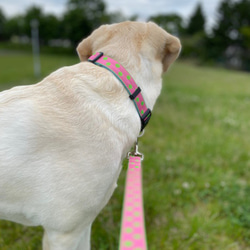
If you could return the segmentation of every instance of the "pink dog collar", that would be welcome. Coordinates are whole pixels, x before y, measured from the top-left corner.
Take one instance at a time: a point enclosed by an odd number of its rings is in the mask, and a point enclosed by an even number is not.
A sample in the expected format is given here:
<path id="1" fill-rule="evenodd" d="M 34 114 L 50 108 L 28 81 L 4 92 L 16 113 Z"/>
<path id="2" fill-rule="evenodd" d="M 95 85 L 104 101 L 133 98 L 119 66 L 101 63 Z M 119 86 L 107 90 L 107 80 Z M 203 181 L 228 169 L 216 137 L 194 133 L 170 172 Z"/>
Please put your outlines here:
<path id="1" fill-rule="evenodd" d="M 137 111 L 140 117 L 141 121 L 141 131 L 143 130 L 149 121 L 149 120 L 151 116 L 151 111 L 146 105 L 143 97 L 141 93 L 141 89 L 137 85 L 130 74 L 129 74 L 123 66 L 116 61 L 109 57 L 105 56 L 104 56 L 102 52 L 98 52 L 90 57 L 89 57 L 88 61 L 89 61 L 99 66 L 103 67 L 107 69 L 115 75 L 117 79 L 121 82 L 129 94 L 130 99 L 134 102 Z"/>

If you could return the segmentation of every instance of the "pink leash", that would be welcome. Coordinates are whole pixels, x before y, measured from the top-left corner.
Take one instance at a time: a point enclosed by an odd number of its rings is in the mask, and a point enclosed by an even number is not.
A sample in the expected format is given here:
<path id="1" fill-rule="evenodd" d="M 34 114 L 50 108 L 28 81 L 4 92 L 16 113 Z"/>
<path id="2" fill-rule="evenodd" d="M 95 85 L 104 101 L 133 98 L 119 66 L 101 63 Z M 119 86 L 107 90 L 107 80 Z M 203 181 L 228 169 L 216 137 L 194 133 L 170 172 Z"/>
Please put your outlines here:
<path id="1" fill-rule="evenodd" d="M 138 152 L 138 145 L 136 141 L 135 148 L 135 152 L 128 154 L 129 160 L 125 188 L 125 192 L 123 205 L 122 220 L 122 225 L 120 239 L 120 243 L 119 250 L 146 250 L 147 248 L 145 227 L 144 218 L 143 200 L 142 187 L 142 175 L 141 162 L 143 159 L 143 155 Z"/>
<path id="2" fill-rule="evenodd" d="M 142 184 L 141 162 L 143 159 L 143 155 L 138 152 L 138 143 L 136 140 L 134 152 L 128 154 L 129 162 L 127 173 L 126 184 L 123 208 L 122 225 L 120 239 L 120 245 L 119 250 L 145 250 L 147 249 L 143 207 Z M 105 55 L 101 52 L 97 52 L 87 60 L 110 71 L 122 84 L 128 93 L 130 98 L 133 102 L 141 120 L 141 125 L 142 137 L 144 127 L 146 126 L 151 116 L 151 110 L 147 107 L 140 88 L 126 69 L 119 63 L 113 59 Z"/>

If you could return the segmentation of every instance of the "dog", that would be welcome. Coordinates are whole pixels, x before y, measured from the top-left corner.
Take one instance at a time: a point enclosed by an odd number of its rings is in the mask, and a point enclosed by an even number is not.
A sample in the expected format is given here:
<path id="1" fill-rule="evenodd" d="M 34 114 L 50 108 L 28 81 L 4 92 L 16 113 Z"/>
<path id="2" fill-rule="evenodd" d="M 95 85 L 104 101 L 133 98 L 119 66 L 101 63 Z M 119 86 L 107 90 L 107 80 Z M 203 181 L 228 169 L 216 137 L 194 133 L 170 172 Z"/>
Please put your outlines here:
<path id="1" fill-rule="evenodd" d="M 37 84 L 26 86 L 18 86 L 0 93 L 0 218 L 31 226 L 41 225 L 44 229 L 43 243 L 43 250 L 86 250 L 90 249 L 91 224 L 101 210 L 107 203 L 116 187 L 116 183 L 121 169 L 122 161 L 140 133 L 141 127 L 141 121 L 134 104 L 128 97 L 128 93 L 116 77 L 106 69 L 88 61 L 89 57 L 97 52 L 101 52 L 120 63 L 131 75 L 140 88 L 143 96 L 148 107 L 152 110 L 162 86 L 162 75 L 177 58 L 182 48 L 179 39 L 171 35 L 154 23 L 150 22 L 132 22 L 128 21 L 116 24 L 104 25 L 93 31 L 91 35 L 79 43 L 77 50 L 81 62 L 75 65 L 61 68 L 52 73 Z"/>

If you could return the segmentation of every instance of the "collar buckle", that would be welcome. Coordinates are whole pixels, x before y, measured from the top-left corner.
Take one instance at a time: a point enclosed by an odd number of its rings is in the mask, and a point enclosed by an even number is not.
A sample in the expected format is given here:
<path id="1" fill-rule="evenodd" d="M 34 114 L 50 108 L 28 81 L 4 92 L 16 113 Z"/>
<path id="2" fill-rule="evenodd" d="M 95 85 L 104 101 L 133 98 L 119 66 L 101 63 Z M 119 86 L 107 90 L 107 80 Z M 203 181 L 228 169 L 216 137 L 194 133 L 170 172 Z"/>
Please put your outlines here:
<path id="1" fill-rule="evenodd" d="M 145 128 L 149 121 L 152 115 L 152 113 L 150 109 L 148 108 L 145 113 L 141 116 L 140 115 L 141 121 L 141 125 L 142 123 L 141 130 L 142 132 L 144 128 Z"/>

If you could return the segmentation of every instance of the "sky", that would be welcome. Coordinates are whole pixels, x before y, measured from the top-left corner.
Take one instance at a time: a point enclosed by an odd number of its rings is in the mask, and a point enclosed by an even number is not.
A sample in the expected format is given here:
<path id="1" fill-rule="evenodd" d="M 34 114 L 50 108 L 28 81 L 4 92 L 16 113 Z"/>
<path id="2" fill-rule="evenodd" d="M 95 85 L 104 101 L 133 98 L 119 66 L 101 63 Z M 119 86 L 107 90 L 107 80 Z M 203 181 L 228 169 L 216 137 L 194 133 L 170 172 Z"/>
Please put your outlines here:
<path id="1" fill-rule="evenodd" d="M 176 13 L 182 16 L 187 21 L 190 16 L 199 2 L 202 4 L 205 15 L 207 19 L 208 26 L 211 26 L 216 20 L 216 11 L 221 0 L 123 0 L 104 0 L 106 3 L 108 11 L 120 11 L 126 16 L 138 15 L 140 21 L 146 21 L 150 16 L 160 14 L 167 14 Z M 32 5 L 37 5 L 41 7 L 47 13 L 53 13 L 59 16 L 61 14 L 64 12 L 67 0 L 0 0 L 0 7 L 4 12 L 7 17 L 10 17 L 17 14 L 21 14 L 26 9 Z"/>

